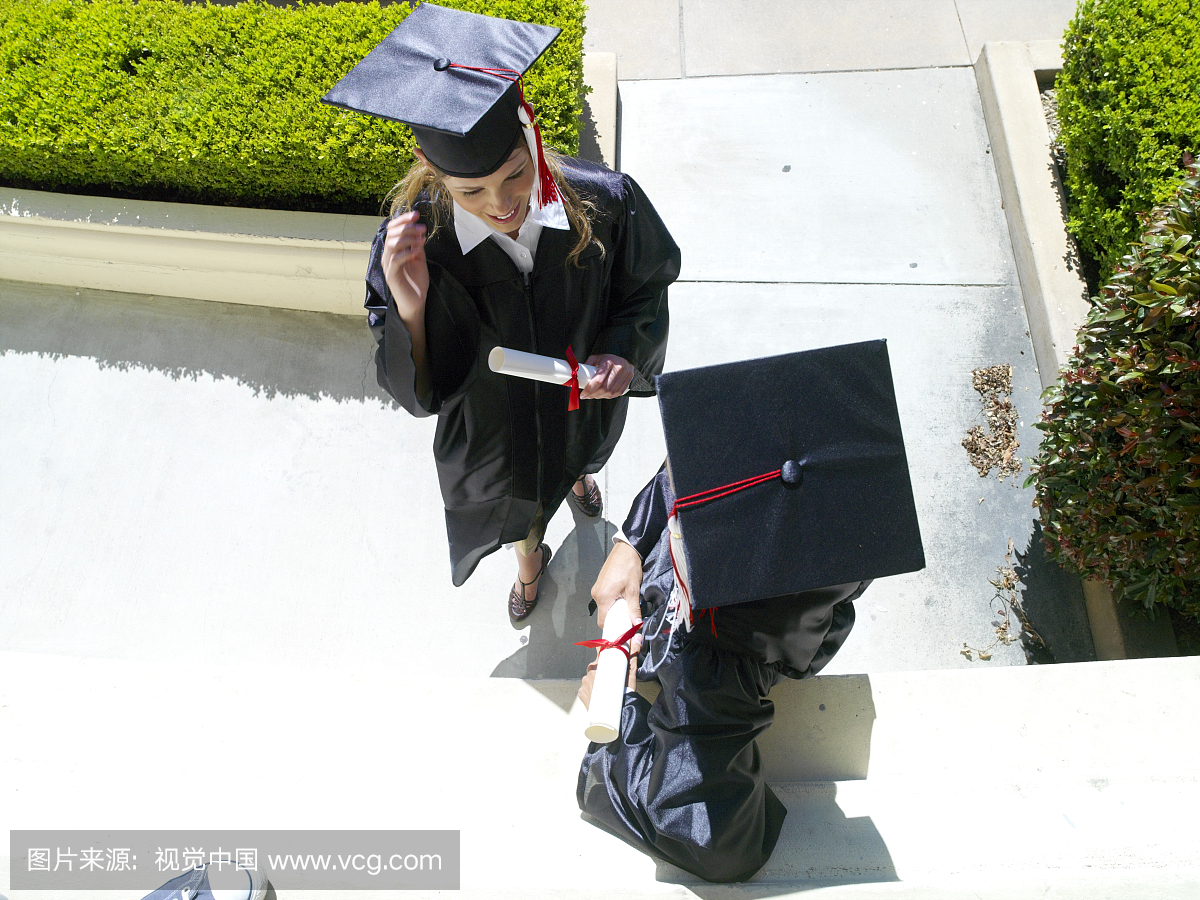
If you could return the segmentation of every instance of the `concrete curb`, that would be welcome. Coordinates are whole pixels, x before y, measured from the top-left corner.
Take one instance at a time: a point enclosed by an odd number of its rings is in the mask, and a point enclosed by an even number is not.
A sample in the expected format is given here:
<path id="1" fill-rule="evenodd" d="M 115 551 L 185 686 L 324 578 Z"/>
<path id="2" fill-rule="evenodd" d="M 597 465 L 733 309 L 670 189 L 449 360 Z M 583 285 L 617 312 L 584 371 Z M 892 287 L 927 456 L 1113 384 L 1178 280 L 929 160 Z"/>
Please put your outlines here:
<path id="1" fill-rule="evenodd" d="M 1075 342 L 1076 331 L 1085 319 L 1089 309 L 1084 280 L 1067 262 L 1071 246 L 1062 219 L 1062 209 L 1050 154 L 1050 139 L 1039 97 L 1037 73 L 1028 45 L 1018 42 L 987 42 L 974 66 L 1011 238 L 1042 386 L 1047 387 L 1055 382 L 1059 368 L 1066 361 Z"/>
<path id="2" fill-rule="evenodd" d="M 32 191 L 7 191 L 0 199 L 0 270 L 6 279 L 30 282 L 353 315 L 362 314 L 362 281 L 371 242 L 380 220 L 375 217 L 251 209 L 89 197 Z"/>
<path id="3" fill-rule="evenodd" d="M 380 217 L 253 209 L 93 197 L 9 189 L 0 194 L 0 277 L 10 280 L 359 316 L 363 315 L 363 275 Z M 594 88 L 586 103 L 584 133 L 592 142 L 581 155 L 615 168 L 617 111 L 616 54 L 589 53 L 584 56 L 585 80 Z"/>
<path id="4" fill-rule="evenodd" d="M 1050 154 L 1050 139 L 1039 95 L 1039 85 L 1049 85 L 1062 67 L 1061 52 L 1057 41 L 986 43 L 974 67 L 1014 253 L 1042 387 L 1054 384 L 1074 345 L 1077 329 L 1083 324 L 1090 309 L 1084 279 L 1070 263 L 1071 245 L 1063 221 L 1062 189 Z M 1178 653 L 1169 619 L 1160 615 L 1152 622 L 1117 603 L 1101 582 L 1084 580 L 1084 591 L 1094 645 L 1099 659 L 1174 656 Z"/>

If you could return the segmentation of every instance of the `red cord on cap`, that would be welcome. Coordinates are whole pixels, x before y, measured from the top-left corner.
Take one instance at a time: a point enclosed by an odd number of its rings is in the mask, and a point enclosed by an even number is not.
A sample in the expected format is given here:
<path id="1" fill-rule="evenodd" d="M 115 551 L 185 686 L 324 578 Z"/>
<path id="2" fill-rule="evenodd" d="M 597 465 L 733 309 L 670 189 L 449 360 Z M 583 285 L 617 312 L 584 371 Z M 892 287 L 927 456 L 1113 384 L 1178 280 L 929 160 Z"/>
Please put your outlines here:
<path id="1" fill-rule="evenodd" d="M 779 469 L 765 473 L 722 486 L 713 488 L 677 499 L 670 514 L 675 516 L 680 509 L 703 504 L 740 491 L 758 484 L 781 477 L 783 469 Z"/>
<path id="2" fill-rule="evenodd" d="M 676 518 L 681 509 L 701 505 L 777 478 L 782 478 L 782 467 L 776 470 L 696 493 L 677 499 L 673 505 L 668 520 Z M 673 544 L 669 544 L 672 565 L 676 578 L 690 607 L 691 603 L 690 587 L 680 571 Z M 703 609 L 697 615 L 698 620 L 707 611 L 710 617 L 710 626 L 713 637 L 717 637 L 715 622 L 715 608 Z"/>

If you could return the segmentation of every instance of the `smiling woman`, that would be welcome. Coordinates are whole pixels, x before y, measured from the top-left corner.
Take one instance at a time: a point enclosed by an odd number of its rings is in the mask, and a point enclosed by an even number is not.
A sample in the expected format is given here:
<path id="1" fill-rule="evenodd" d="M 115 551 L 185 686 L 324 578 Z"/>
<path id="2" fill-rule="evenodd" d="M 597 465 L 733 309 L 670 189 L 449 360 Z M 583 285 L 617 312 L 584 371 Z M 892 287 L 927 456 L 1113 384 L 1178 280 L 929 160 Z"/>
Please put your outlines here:
<path id="1" fill-rule="evenodd" d="M 534 183 L 534 164 L 527 147 L 521 146 L 514 150 L 508 161 L 493 175 L 480 179 L 445 178 L 442 183 L 457 204 L 467 212 L 485 220 L 494 227 L 515 239 L 527 213 Z M 415 153 L 426 166 L 430 164 L 419 148 Z"/>
<path id="2" fill-rule="evenodd" d="M 453 582 L 462 585 L 482 558 L 507 542 L 517 549 L 518 577 L 508 597 L 509 617 L 516 623 L 532 613 L 551 550 L 543 541 L 547 523 L 568 496 L 587 517 L 601 515 L 601 497 L 591 476 L 605 464 L 622 432 L 629 394 L 653 394 L 649 379 L 663 369 L 668 325 L 666 290 L 679 272 L 679 250 L 640 188 L 625 175 L 546 151 L 519 78 L 559 35 L 557 29 L 453 11 L 425 2 L 325 97 L 327 103 L 410 124 L 419 145 L 418 160 L 393 192 L 392 216 L 376 235 L 367 276 L 367 306 L 378 340 L 379 381 L 413 416 L 439 415 L 434 447 L 445 510 Z M 582 392 L 583 405 L 569 412 L 567 390 L 492 373 L 485 360 L 495 345 L 551 356 L 584 359 L 598 371 Z"/>

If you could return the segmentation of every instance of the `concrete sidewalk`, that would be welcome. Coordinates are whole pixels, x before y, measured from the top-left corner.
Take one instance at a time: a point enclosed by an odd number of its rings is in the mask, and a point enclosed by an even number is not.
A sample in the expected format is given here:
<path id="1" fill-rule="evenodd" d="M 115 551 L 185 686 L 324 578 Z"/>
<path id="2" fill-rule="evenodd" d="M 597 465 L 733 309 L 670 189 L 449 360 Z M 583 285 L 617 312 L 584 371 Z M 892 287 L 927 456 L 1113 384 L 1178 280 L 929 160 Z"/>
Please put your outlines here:
<path id="1" fill-rule="evenodd" d="M 854 637 L 830 666 L 836 672 L 977 665 L 958 654 L 963 645 L 988 647 L 997 624 L 991 584 L 1010 538 L 1024 561 L 1024 605 L 1060 662 L 1094 658 L 1079 582 L 1043 559 L 1029 490 L 977 477 L 959 443 L 980 419 L 970 372 L 980 366 L 1012 364 L 1022 457 L 1036 452 L 1040 384 L 971 60 L 984 40 L 1058 37 L 1074 10 L 1073 2 L 1007 3 L 748 0 L 734 5 L 697 0 L 631 4 L 600 0 L 589 7 L 587 46 L 617 52 L 621 105 L 621 168 L 640 181 L 683 249 L 683 274 L 672 294 L 673 331 L 667 367 L 680 368 L 869 338 L 888 338 L 928 563 L 924 573 L 879 581 L 864 595 Z M 631 495 L 638 477 L 663 455 L 656 414 L 638 405 L 609 471 L 616 496 Z M 1023 664 L 1028 657 L 1016 645 L 992 647 L 991 664 Z"/>
<path id="2" fill-rule="evenodd" d="M 619 77 L 622 81 L 720 75 L 950 67 L 972 65 L 986 41 L 1060 39 L 1075 10 L 1075 0 L 734 0 L 589 0 L 584 49 L 617 53 Z"/>
<path id="3" fill-rule="evenodd" d="M 570 678 L 582 671 L 588 652 L 570 643 L 593 636 L 587 597 L 620 512 L 664 457 L 654 403 L 634 402 L 625 437 L 604 477 L 610 521 L 590 522 L 564 509 L 552 522 L 548 536 L 555 551 L 538 608 L 522 630 L 509 627 L 503 601 L 513 566 L 509 553 L 490 556 L 462 589 L 451 588 L 436 478 L 429 449 L 433 422 L 413 419 L 386 403 L 374 381 L 373 342 L 360 321 L 318 314 L 7 283 L 0 284 L 0 314 L 5 352 L 0 358 L 0 497 L 0 649 L 133 659 L 172 659 L 184 635 L 190 652 L 219 665 L 245 656 L 336 669 L 403 657 L 437 672 L 445 663 L 446 633 L 453 633 L 455 671 L 482 677 Z M 1010 286 L 688 283 L 673 289 L 673 335 L 669 364 L 675 368 L 875 337 L 888 338 L 929 565 L 924 572 L 877 582 L 860 602 L 857 629 L 830 671 L 853 672 L 967 666 L 958 651 L 963 641 L 982 648 L 993 642 L 989 584 L 1010 537 L 1029 555 L 1025 602 L 1061 660 L 1090 658 L 1085 623 L 1060 601 L 1072 584 L 1039 560 L 1027 494 L 1010 483 L 979 479 L 957 443 L 978 414 L 968 375 L 975 365 L 1010 360 L 1016 364 L 1018 409 L 1027 408 L 1038 391 L 1017 296 Z M 983 666 L 1025 661 L 1016 643 Z"/>

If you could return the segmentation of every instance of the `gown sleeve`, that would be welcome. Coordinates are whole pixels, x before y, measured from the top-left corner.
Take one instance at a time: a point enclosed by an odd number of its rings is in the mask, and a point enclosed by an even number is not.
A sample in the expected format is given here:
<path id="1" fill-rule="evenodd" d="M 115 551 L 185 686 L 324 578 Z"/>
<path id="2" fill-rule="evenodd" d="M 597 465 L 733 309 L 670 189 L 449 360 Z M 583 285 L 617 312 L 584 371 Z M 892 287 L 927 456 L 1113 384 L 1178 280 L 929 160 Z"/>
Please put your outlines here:
<path id="1" fill-rule="evenodd" d="M 633 364 L 641 378 L 635 378 L 629 394 L 650 397 L 654 392 L 647 378 L 661 373 L 664 364 L 669 323 L 666 288 L 678 277 L 680 269 L 680 252 L 663 222 L 639 186 L 630 177 L 622 175 L 623 195 L 610 279 L 607 322 L 590 349 L 593 354 L 616 354 Z"/>
<path id="2" fill-rule="evenodd" d="M 670 511 L 674 498 L 665 464 L 635 498 L 621 531 L 645 563 L 666 529 Z"/>
<path id="3" fill-rule="evenodd" d="M 428 395 L 417 396 L 411 336 L 399 315 L 382 270 L 381 257 L 387 222 L 385 221 L 376 236 L 372 246 L 366 278 L 366 302 L 370 324 L 378 342 L 376 361 L 378 383 L 407 411 L 419 418 L 437 413 L 468 390 L 478 369 L 479 316 L 473 300 L 463 287 L 437 263 L 429 262 L 430 284 L 426 302 L 426 350 L 432 385 Z"/>
<path id="4" fill-rule="evenodd" d="M 834 606 L 830 626 L 820 646 L 814 655 L 808 667 L 800 677 L 810 677 L 820 672 L 833 657 L 844 643 L 855 623 L 855 611 L 854 602 L 866 589 L 872 581 L 863 581 L 851 595 Z"/>

